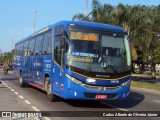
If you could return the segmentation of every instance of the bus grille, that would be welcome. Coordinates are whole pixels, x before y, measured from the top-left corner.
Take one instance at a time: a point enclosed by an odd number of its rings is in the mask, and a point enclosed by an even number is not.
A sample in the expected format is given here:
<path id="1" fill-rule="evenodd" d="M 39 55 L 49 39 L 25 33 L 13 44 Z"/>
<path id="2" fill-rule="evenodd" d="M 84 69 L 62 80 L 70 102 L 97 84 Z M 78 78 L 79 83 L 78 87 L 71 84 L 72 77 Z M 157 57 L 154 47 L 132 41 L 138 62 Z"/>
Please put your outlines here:
<path id="1" fill-rule="evenodd" d="M 88 85 L 86 85 L 86 84 L 82 86 L 86 87 L 85 88 L 93 90 L 98 90 L 105 91 L 112 90 L 116 90 L 120 88 L 120 86 L 110 87 L 94 86 Z"/>

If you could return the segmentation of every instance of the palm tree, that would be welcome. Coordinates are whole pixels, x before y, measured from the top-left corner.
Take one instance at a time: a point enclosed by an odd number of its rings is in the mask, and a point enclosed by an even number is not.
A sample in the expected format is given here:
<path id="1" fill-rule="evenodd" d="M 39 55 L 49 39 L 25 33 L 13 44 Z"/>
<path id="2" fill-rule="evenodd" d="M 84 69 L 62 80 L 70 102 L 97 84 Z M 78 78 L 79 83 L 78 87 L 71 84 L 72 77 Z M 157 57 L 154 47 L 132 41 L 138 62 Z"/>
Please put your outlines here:
<path id="1" fill-rule="evenodd" d="M 101 16 L 102 7 L 99 1 L 97 0 L 93 0 L 92 3 L 92 18 L 94 22 L 100 22 Z"/>
<path id="2" fill-rule="evenodd" d="M 115 8 L 110 4 L 105 3 L 103 6 L 99 3 L 97 1 L 95 4 L 93 0 L 92 7 L 93 7 L 92 12 L 92 18 L 94 22 L 106 23 L 107 24 L 112 24 L 116 25 L 116 20 L 114 14 L 114 10 Z"/>
<path id="3" fill-rule="evenodd" d="M 150 62 L 152 67 L 152 78 L 155 78 L 155 63 L 158 62 L 154 60 L 156 60 L 156 56 L 160 56 L 158 55 L 157 54 L 157 49 L 159 48 L 159 44 L 160 44 L 158 40 L 155 35 L 155 32 L 159 30 L 160 30 L 159 27 L 157 27 L 159 23 L 160 22 L 159 19 L 155 19 L 157 18 L 157 14 L 156 9 L 155 7 L 145 6 L 141 6 L 138 10 L 138 14 L 137 18 L 135 22 L 137 25 L 133 31 L 132 34 L 132 41 L 135 44 L 143 51 L 143 61 L 146 62 Z M 149 55 L 151 59 L 147 59 L 149 58 Z M 133 38 L 137 38 L 135 39 L 133 39 Z M 158 20 L 159 22 L 157 22 Z"/>
<path id="4" fill-rule="evenodd" d="M 90 17 L 88 16 L 91 14 L 87 15 L 81 13 L 77 13 L 79 14 L 74 15 L 72 19 L 72 20 L 85 21 L 91 21 Z"/>
<path id="5" fill-rule="evenodd" d="M 86 15 L 82 13 L 75 14 L 72 19 L 72 20 L 85 21 L 91 21 L 89 22 L 93 21 L 96 22 L 98 17 L 98 20 L 100 20 L 100 16 L 101 14 L 100 13 L 101 9 L 100 2 L 97 0 L 93 0 L 92 3 L 92 8 L 93 8 L 91 13 L 90 13 L 87 15 Z"/>
<path id="6" fill-rule="evenodd" d="M 142 52 L 143 50 L 143 54 L 141 57 L 141 64 L 143 60 L 143 62 L 148 63 L 148 62 L 152 63 L 153 71 L 155 71 L 155 67 L 154 66 L 155 62 L 160 62 L 160 53 L 158 52 L 160 47 L 160 42 L 155 34 L 159 32 L 160 32 L 160 5 L 155 7 L 156 6 L 148 6 L 142 5 L 144 6 L 137 5 L 131 6 L 120 4 L 116 7 L 109 4 L 107 4 L 101 5 L 99 1 L 97 0 L 93 0 L 92 3 L 92 10 L 90 14 L 90 17 L 83 14 L 78 14 L 73 17 L 75 19 L 82 21 L 90 21 L 103 23 L 114 24 L 112 25 L 122 26 L 128 33 L 129 37 L 131 41 L 132 47 L 137 49 Z M 148 57 L 151 56 L 153 61 L 149 61 Z M 134 57 L 137 58 L 137 56 Z"/>

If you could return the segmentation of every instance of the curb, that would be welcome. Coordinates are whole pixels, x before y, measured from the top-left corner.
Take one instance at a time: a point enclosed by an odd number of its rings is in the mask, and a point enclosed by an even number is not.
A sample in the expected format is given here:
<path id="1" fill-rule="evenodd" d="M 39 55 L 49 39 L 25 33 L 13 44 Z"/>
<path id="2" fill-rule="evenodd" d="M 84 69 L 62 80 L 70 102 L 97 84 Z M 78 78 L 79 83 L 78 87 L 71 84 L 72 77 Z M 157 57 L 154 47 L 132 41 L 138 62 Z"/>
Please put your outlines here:
<path id="1" fill-rule="evenodd" d="M 137 77 L 138 78 L 151 79 L 152 79 L 151 75 L 145 74 L 131 74 L 131 77 L 135 77 L 136 78 Z M 159 80 L 160 79 L 160 75 L 156 75 L 156 79 Z"/>

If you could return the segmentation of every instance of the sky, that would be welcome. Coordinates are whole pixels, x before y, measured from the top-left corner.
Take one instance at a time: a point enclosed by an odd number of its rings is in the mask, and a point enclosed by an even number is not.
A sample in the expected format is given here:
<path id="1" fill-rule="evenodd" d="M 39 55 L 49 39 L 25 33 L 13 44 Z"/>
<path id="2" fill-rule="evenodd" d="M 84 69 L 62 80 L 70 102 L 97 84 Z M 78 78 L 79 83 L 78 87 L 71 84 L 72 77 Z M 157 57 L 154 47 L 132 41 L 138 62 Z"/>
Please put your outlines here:
<path id="1" fill-rule="evenodd" d="M 11 51 L 14 47 L 15 43 L 25 37 L 26 37 L 34 32 L 34 15 L 31 11 L 37 11 L 36 16 L 36 30 L 40 29 L 50 24 L 52 24 L 58 21 L 65 20 L 72 20 L 72 18 L 75 14 L 80 13 L 84 13 L 85 15 L 85 0 L 0 0 L 0 52 L 7 52 Z M 108 3 L 112 5 L 116 5 L 120 3 L 124 4 L 133 5 L 137 4 L 144 5 L 154 5 L 156 6 L 160 4 L 160 0 L 98 0 L 102 3 L 100 4 Z M 91 6 L 92 0 L 88 0 L 88 8 L 90 12 L 91 10 Z"/>

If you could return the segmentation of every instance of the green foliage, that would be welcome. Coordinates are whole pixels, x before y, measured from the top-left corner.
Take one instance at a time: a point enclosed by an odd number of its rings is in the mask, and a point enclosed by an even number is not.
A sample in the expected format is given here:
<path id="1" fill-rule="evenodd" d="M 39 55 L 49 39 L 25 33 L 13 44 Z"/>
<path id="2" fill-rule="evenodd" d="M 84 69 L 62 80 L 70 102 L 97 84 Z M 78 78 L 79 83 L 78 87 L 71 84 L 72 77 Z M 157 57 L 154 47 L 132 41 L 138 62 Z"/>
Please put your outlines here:
<path id="1" fill-rule="evenodd" d="M 135 5 L 132 6 L 120 4 L 116 5 L 118 6 L 113 6 L 109 4 L 106 4 L 106 3 L 102 5 L 99 1 L 100 0 L 93 0 L 92 3 L 92 8 L 89 19 L 83 14 L 76 14 L 76 18 L 74 15 L 73 20 L 88 21 L 110 24 L 123 27 L 128 33 L 129 37 L 131 41 L 131 44 L 135 46 L 137 50 L 141 51 L 143 53 L 142 58 L 143 62 L 147 63 L 151 62 L 151 59 L 148 59 L 151 57 L 156 63 L 160 63 L 160 41 L 156 35 L 158 33 L 160 33 L 160 5 L 156 6 Z"/>
<path id="2" fill-rule="evenodd" d="M 140 81 L 142 82 L 140 82 L 132 81 L 131 83 L 131 87 L 143 88 L 148 89 L 156 90 L 160 91 L 160 85 L 155 83 L 149 83 Z"/>
<path id="3" fill-rule="evenodd" d="M 1 53 L 0 59 L 0 63 L 9 63 L 7 64 L 13 63 L 14 50 L 10 51 L 12 52 L 6 52 L 2 54 Z"/>
<path id="4" fill-rule="evenodd" d="M 87 16 L 81 13 L 77 13 L 79 14 L 74 15 L 72 19 L 73 20 L 86 21 L 91 21 L 89 17 L 89 15 L 87 15 Z"/>

